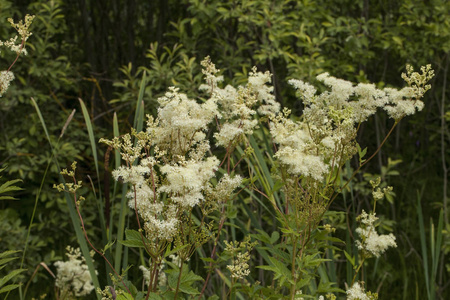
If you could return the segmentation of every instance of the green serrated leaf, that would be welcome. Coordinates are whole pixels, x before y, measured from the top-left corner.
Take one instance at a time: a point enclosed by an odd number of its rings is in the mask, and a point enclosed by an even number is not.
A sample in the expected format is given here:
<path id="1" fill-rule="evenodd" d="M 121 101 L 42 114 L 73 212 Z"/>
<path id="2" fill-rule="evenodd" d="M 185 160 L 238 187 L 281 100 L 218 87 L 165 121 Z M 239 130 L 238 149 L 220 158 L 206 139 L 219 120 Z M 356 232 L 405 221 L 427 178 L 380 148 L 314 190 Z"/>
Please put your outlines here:
<path id="1" fill-rule="evenodd" d="M 18 270 L 14 270 L 2 278 L 0 280 L 0 287 L 1 287 L 7 283 L 10 280 L 19 274 L 27 270 L 25 269 L 16 269 Z"/>
<path id="2" fill-rule="evenodd" d="M 102 251 L 104 253 L 115 244 L 115 240 L 108 242 L 107 244 Z"/>
<path id="3" fill-rule="evenodd" d="M 270 238 L 270 244 L 273 244 L 271 245 L 275 244 L 275 243 L 279 238 L 280 236 L 279 232 L 275 231 L 273 232 L 272 233 L 272 234 Z"/>
<path id="4" fill-rule="evenodd" d="M 167 246 L 166 251 L 164 255 L 164 259 L 165 258 L 184 249 L 190 245 L 188 244 L 184 245 L 183 245 L 174 249 L 170 249 L 170 247 L 168 247 Z"/>
<path id="5" fill-rule="evenodd" d="M 12 257 L 8 258 L 0 259 L 0 266 L 5 264 L 13 260 L 18 259 L 18 257 Z"/>
<path id="6" fill-rule="evenodd" d="M 127 293 L 125 294 L 121 294 L 116 296 L 118 297 L 115 299 L 120 300 L 134 300 L 133 296 Z"/>
<path id="7" fill-rule="evenodd" d="M 145 236 L 141 235 L 138 231 L 134 230 L 127 229 L 125 232 L 126 237 L 126 241 L 118 241 L 123 245 L 124 245 L 128 247 L 138 247 L 145 248 L 144 242 L 147 243 L 148 241 Z"/>
<path id="8" fill-rule="evenodd" d="M 23 189 L 14 185 L 15 183 L 23 181 L 19 179 L 15 179 L 15 180 L 8 181 L 1 185 L 0 188 L 0 194 L 9 193 L 7 192 L 19 191 Z M 17 199 L 11 196 L 0 196 L 0 200 L 17 200 Z"/>
<path id="9" fill-rule="evenodd" d="M 163 298 L 157 294 L 152 292 L 149 294 L 148 300 L 162 300 Z"/>
<path id="10" fill-rule="evenodd" d="M 360 165 L 361 164 L 366 161 L 366 160 L 362 158 L 366 155 L 367 151 L 367 147 L 362 150 L 359 144 L 356 144 L 357 149 L 359 158 Z"/>
<path id="11" fill-rule="evenodd" d="M 21 284 L 12 284 L 1 288 L 0 290 L 0 294 L 3 293 L 8 292 L 17 288 L 21 286 Z"/>

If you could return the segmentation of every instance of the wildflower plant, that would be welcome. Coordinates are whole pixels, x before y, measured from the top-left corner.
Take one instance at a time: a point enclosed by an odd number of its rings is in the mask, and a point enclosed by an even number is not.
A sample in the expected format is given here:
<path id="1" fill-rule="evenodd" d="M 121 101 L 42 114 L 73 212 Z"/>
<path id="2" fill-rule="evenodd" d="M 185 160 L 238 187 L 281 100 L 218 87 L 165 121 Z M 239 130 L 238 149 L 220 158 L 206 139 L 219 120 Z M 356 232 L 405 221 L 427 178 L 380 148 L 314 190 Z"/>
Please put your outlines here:
<path id="1" fill-rule="evenodd" d="M 221 85 L 223 78 L 208 56 L 201 64 L 206 83 L 200 87 L 201 101 L 190 99 L 177 88 L 171 87 L 164 96 L 158 99 L 159 106 L 156 117 L 147 115 L 146 127 L 141 131 L 133 129 L 131 133 L 99 141 L 120 152 L 123 164 L 111 173 L 114 178 L 130 187 L 127 194 L 128 204 L 135 214 L 138 230 L 127 230 L 123 245 L 140 248 L 145 251 L 145 265 L 140 267 L 144 274 L 146 290 L 133 295 L 154 299 L 172 299 L 189 295 L 201 298 L 207 297 L 210 280 L 217 280 L 215 273 L 223 278 L 225 273 L 219 270 L 223 265 L 229 275 L 227 297 L 233 298 L 239 293 L 250 299 L 278 298 L 298 299 L 301 291 L 309 290 L 311 296 L 333 298 L 332 292 L 345 292 L 329 282 L 320 282 L 316 289 L 311 288 L 311 282 L 315 282 L 318 270 L 327 260 L 322 253 L 328 248 L 336 249 L 330 243 L 341 241 L 330 235 L 336 230 L 328 224 L 320 225 L 330 206 L 362 167 L 373 158 L 401 119 L 423 108 L 422 97 L 429 87 L 426 82 L 434 76 L 430 66 L 422 68 L 420 75 L 407 66 L 407 73 L 402 75 L 409 86 L 400 90 L 390 88 L 378 89 L 372 84 L 353 84 L 325 73 L 316 78 L 328 88 L 320 94 L 311 84 L 295 79 L 290 80 L 304 106 L 303 115 L 299 117 L 291 116 L 291 112 L 276 102 L 269 72 L 261 73 L 255 67 L 249 72 L 248 83 L 242 86 Z M 379 256 L 389 247 L 395 247 L 395 238 L 391 235 L 378 235 L 375 230 L 375 212 L 367 214 L 363 211 L 360 217 L 357 246 L 363 257 L 356 274 L 366 258 Z M 395 122 L 378 149 L 369 158 L 364 159 L 367 149 L 362 150 L 355 139 L 362 124 L 379 110 L 384 109 Z M 226 223 L 236 209 L 235 200 L 239 196 L 245 213 L 252 219 L 256 218 L 249 206 L 261 205 L 275 217 L 271 220 L 261 216 L 274 230 L 271 235 L 259 228 L 251 228 L 252 223 L 237 226 L 247 237 L 244 242 L 228 241 L 226 229 L 234 226 Z M 343 166 L 358 153 L 359 165 L 347 181 L 340 180 Z M 205 263 L 206 272 L 193 273 L 190 261 L 197 252 Z M 347 294 L 353 300 L 364 293 L 355 275 Z M 263 276 L 270 285 L 247 280 L 253 270 L 270 271 Z M 373 194 L 375 202 L 391 189 L 378 189 L 379 182 L 373 184 Z M 250 254 L 253 248 L 262 256 L 257 264 Z M 131 283 L 122 281 L 121 289 L 132 291 Z M 266 149 L 257 142 L 265 139 Z M 106 288 L 102 295 L 111 295 Z M 176 255 L 176 262 L 170 259 L 171 255 Z"/>
<path id="2" fill-rule="evenodd" d="M 231 264 L 227 265 L 227 269 L 231 272 L 231 278 L 236 279 L 243 279 L 250 274 L 249 264 L 248 263 L 250 259 L 250 253 L 257 244 L 257 242 L 251 242 L 249 237 L 242 242 L 229 242 L 225 241 L 226 246 L 224 252 L 231 256 L 232 260 Z"/>
<path id="3" fill-rule="evenodd" d="M 81 254 L 80 249 L 75 249 L 69 246 L 68 245 L 66 254 L 69 259 L 68 261 L 58 261 L 54 263 L 57 269 L 56 281 L 55 284 L 59 291 L 59 299 L 75 299 L 81 296 L 85 296 L 91 293 L 94 288 L 88 268 L 85 262 L 84 258 Z M 95 253 L 92 249 L 91 256 Z"/>
<path id="4" fill-rule="evenodd" d="M 9 86 L 11 81 L 14 80 L 14 75 L 11 69 L 21 54 L 27 55 L 26 42 L 32 34 L 29 29 L 35 16 L 29 15 L 27 14 L 24 20 L 20 20 L 18 23 L 14 23 L 13 19 L 9 17 L 8 21 L 11 25 L 18 33 L 18 34 L 6 41 L 0 41 L 0 47 L 2 46 L 16 53 L 16 57 L 12 64 L 10 65 L 8 69 L 0 72 L 0 97 L 6 92 Z M 20 35 L 19 41 L 17 40 Z"/>

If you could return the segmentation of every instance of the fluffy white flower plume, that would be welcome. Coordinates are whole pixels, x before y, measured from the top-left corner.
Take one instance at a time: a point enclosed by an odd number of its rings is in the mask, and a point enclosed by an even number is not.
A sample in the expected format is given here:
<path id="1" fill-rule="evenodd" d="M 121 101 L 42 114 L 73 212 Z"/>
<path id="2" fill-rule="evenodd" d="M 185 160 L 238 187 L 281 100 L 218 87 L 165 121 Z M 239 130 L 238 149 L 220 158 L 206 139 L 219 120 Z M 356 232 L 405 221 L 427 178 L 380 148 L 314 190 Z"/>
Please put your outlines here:
<path id="1" fill-rule="evenodd" d="M 364 288 L 357 282 L 355 282 L 351 288 L 346 291 L 347 295 L 347 300 L 372 300 L 365 292 Z"/>
<path id="2" fill-rule="evenodd" d="M 85 260 L 81 253 L 79 248 L 75 249 L 69 246 L 68 245 L 66 254 L 70 261 L 58 261 L 54 263 L 57 269 L 56 281 L 55 285 L 64 292 L 77 297 L 89 295 L 94 288 L 88 266 L 85 264 Z"/>
<path id="3" fill-rule="evenodd" d="M 402 75 L 410 86 L 401 90 L 387 88 L 383 90 L 377 89 L 374 84 L 361 83 L 355 86 L 351 82 L 336 78 L 326 73 L 321 74 L 316 78 L 332 90 L 318 94 L 313 86 L 300 80 L 292 79 L 288 81 L 297 91 L 304 106 L 302 119 L 295 121 L 288 119 L 289 113 L 284 112 L 271 117 L 271 132 L 274 142 L 279 145 L 279 149 L 275 156 L 287 167 L 289 172 L 294 175 L 300 175 L 320 181 L 324 179 L 324 175 L 338 167 L 357 153 L 355 138 L 360 123 L 365 121 L 376 112 L 378 108 L 383 108 L 391 118 L 398 120 L 423 108 L 423 103 L 419 100 L 430 87 L 425 83 L 434 76 L 430 66 L 422 67 L 422 75 L 414 72 L 411 67 L 407 67 L 407 74 Z"/>
<path id="4" fill-rule="evenodd" d="M 357 219 L 361 222 L 361 226 L 356 229 L 356 231 L 359 235 L 361 237 L 361 241 L 357 239 L 356 244 L 359 250 L 363 251 L 364 254 L 367 255 L 378 257 L 383 253 L 390 247 L 398 247 L 395 241 L 395 237 L 393 234 L 385 235 L 379 235 L 375 229 L 374 222 L 379 219 L 375 215 L 375 213 L 368 214 L 363 210 L 361 214 Z"/>
<path id="5" fill-rule="evenodd" d="M 203 161 L 188 161 L 178 165 L 166 165 L 161 168 L 161 172 L 167 176 L 168 183 L 160 187 L 160 191 L 168 193 L 172 200 L 177 203 L 182 207 L 191 208 L 198 204 L 199 201 L 203 200 L 203 195 L 201 192 L 209 181 L 214 175 L 217 168 L 220 162 L 216 157 L 210 157 Z"/>
<path id="6" fill-rule="evenodd" d="M 12 72 L 8 71 L 1 71 L 0 74 L 0 97 L 5 93 L 9 86 L 11 81 L 14 80 L 14 75 Z"/>

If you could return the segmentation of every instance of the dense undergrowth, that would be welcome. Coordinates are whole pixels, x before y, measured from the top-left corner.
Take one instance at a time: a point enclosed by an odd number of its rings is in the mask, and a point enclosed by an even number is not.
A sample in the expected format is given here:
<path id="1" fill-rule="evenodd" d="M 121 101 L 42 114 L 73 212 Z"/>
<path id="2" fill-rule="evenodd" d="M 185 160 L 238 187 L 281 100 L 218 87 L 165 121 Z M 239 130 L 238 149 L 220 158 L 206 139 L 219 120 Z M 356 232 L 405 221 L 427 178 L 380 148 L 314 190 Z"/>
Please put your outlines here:
<path id="1" fill-rule="evenodd" d="M 0 163 L 2 182 L 22 187 L 5 193 L 20 200 L 1 200 L 0 251 L 23 251 L 4 255 L 17 257 L 0 270 L 0 276 L 25 268 L 8 283 L 23 284 L 8 295 L 10 299 L 64 296 L 63 284 L 56 290 L 53 275 L 65 268 L 66 246 L 80 247 L 90 271 L 101 288 L 115 285 L 109 274 L 127 269 L 123 282 L 116 282 L 117 292 L 121 285 L 170 297 L 199 293 L 206 297 L 269 298 L 291 297 L 301 290 L 304 298 L 334 293 L 339 299 L 354 283 L 362 280 L 367 291 L 378 292 L 380 299 L 446 299 L 448 292 L 449 223 L 447 210 L 448 150 L 448 56 L 450 48 L 449 7 L 447 1 L 399 1 L 395 2 L 343 1 L 151 1 L 0 1 L 0 38 L 7 41 L 12 35 L 6 19 L 23 20 L 27 12 L 36 15 L 26 44 L 27 56 L 21 55 L 11 70 L 15 78 L 0 100 Z M 363 107 L 379 113 L 365 117 L 357 98 L 364 99 L 364 93 L 377 96 L 371 98 L 395 97 L 392 89 L 405 86 L 400 76 L 407 64 L 418 66 L 430 63 L 435 71 L 421 113 L 401 119 L 387 103 Z M 135 149 L 141 140 L 143 154 L 134 164 L 150 163 L 140 174 L 149 185 L 148 195 L 164 203 L 150 209 L 161 213 L 155 220 L 144 213 L 146 207 L 128 207 L 127 194 L 136 184 L 113 172 L 123 163 L 117 150 L 127 150 L 116 138 L 133 129 L 149 134 L 131 135 L 129 146 Z M 84 197 L 80 211 L 91 244 L 106 256 L 111 266 L 97 252 L 92 261 L 73 198 L 55 191 L 52 184 L 62 182 L 59 171 L 77 160 L 76 181 L 83 181 L 76 195 Z M 370 217 L 363 214 L 376 211 L 378 231 L 388 238 L 392 232 L 397 247 L 369 259 L 355 243 L 371 229 Z M 158 236 L 157 224 L 175 217 L 171 236 Z M 16 52 L 3 49 L 0 54 L 4 71 L 15 61 Z M 337 92 L 347 89 L 351 109 L 332 99 Z M 191 137 L 185 131 L 194 123 L 192 113 L 204 120 Z M 180 117 L 190 115 L 189 121 L 170 123 L 165 108 Z M 271 114 L 252 114 L 261 103 L 268 100 Z M 200 63 L 208 54 L 221 71 L 213 75 L 211 62 Z M 182 130 L 175 134 L 163 133 L 168 122 Z M 352 86 L 327 75 L 317 76 L 324 73 L 361 84 Z M 169 175 L 184 168 L 192 172 L 184 176 Z M 342 148 L 335 148 L 337 135 L 344 140 Z M 379 187 L 385 195 L 373 204 Z M 173 186 L 185 177 L 188 187 Z M 151 268 L 146 280 L 140 265 Z M 357 123 L 351 114 L 356 111 L 363 113 Z M 182 206 L 181 196 L 190 198 L 190 204 Z M 101 137 L 111 140 L 106 145 L 97 143 Z M 147 124 L 146 113 L 156 118 Z M 250 273 L 237 267 L 247 264 Z M 369 164 L 363 161 L 376 152 Z M 235 104 L 226 103 L 226 99 L 237 99 Z M 166 286 L 158 283 L 166 275 Z M 229 199 L 219 199 L 225 191 Z M 150 183 L 153 172 L 157 181 Z M 173 136 L 170 143 L 162 139 Z"/>

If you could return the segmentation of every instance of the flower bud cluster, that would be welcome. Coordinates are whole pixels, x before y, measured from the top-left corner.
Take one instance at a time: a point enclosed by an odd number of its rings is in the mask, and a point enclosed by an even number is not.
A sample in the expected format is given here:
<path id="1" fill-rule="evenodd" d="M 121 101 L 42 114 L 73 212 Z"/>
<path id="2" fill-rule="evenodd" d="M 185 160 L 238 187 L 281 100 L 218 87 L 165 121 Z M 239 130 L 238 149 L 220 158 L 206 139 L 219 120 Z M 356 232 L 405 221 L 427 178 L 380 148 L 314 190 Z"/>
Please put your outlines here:
<path id="1" fill-rule="evenodd" d="M 250 238 L 246 238 L 243 242 L 231 242 L 225 241 L 226 247 L 224 251 L 232 255 L 232 264 L 227 265 L 227 269 L 231 272 L 231 277 L 237 279 L 243 279 L 250 274 L 250 267 L 248 263 L 250 260 L 250 253 L 253 248 L 257 245 L 257 242 L 250 242 Z"/>
<path id="2" fill-rule="evenodd" d="M 27 53 L 25 46 L 26 41 L 32 33 L 29 32 L 29 28 L 35 16 L 31 16 L 27 14 L 25 17 L 25 24 L 22 20 L 18 23 L 14 23 L 13 19 L 9 18 L 8 20 L 13 28 L 17 30 L 21 38 L 19 45 L 17 42 L 18 37 L 17 35 L 7 41 L 0 41 L 0 46 L 4 46 L 17 54 L 18 57 L 22 53 L 26 55 Z M 14 74 L 10 71 L 11 67 L 9 69 L 0 72 L 0 97 L 6 92 L 9 86 L 11 81 L 14 80 Z"/>

